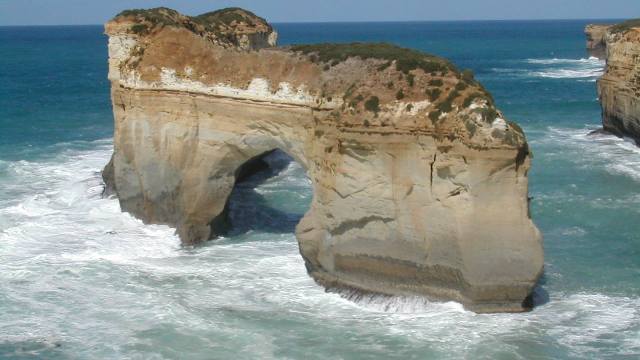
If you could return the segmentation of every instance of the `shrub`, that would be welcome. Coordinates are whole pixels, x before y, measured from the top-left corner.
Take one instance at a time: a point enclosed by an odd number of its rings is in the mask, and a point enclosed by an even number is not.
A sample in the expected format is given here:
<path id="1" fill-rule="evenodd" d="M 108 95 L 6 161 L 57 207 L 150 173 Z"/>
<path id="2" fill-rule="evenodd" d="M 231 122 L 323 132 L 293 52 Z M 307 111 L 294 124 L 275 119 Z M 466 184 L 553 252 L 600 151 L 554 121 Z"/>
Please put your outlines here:
<path id="1" fill-rule="evenodd" d="M 350 85 L 345 92 L 344 97 L 343 95 L 343 100 L 345 100 L 351 97 L 356 88 L 356 84 L 354 83 Z"/>
<path id="2" fill-rule="evenodd" d="M 413 87 L 414 85 L 415 80 L 415 76 L 412 74 L 408 74 L 407 77 L 407 81 L 410 87 Z"/>
<path id="3" fill-rule="evenodd" d="M 367 111 L 369 111 L 373 112 L 377 114 L 380 110 L 379 103 L 379 98 L 376 96 L 372 96 L 365 102 L 364 106 Z"/>
<path id="4" fill-rule="evenodd" d="M 437 100 L 440 96 L 442 92 L 439 88 L 433 88 L 431 89 L 427 89 L 425 92 L 425 93 L 429 98 L 430 101 L 433 102 Z"/>
<path id="5" fill-rule="evenodd" d="M 145 33 L 148 29 L 146 25 L 144 24 L 136 24 L 131 27 L 131 32 L 139 35 Z"/>
<path id="6" fill-rule="evenodd" d="M 469 94 L 465 99 L 463 103 L 463 107 L 468 108 L 476 99 L 484 97 L 483 96 L 483 94 L 476 92 Z"/>
<path id="7" fill-rule="evenodd" d="M 468 86 L 465 82 L 459 81 L 455 86 L 455 90 L 460 91 L 464 91 Z"/>
<path id="8" fill-rule="evenodd" d="M 441 111 L 439 110 L 435 110 L 431 112 L 430 112 L 428 116 L 432 122 L 432 123 L 436 124 L 435 123 L 439 118 L 441 114 Z"/>
<path id="9" fill-rule="evenodd" d="M 439 87 L 443 85 L 443 81 L 440 79 L 433 79 L 429 81 L 429 85 L 432 86 L 437 86 Z"/>
<path id="10" fill-rule="evenodd" d="M 496 119 L 498 114 L 497 113 L 496 109 L 492 107 L 488 107 L 490 108 L 480 108 L 479 111 L 483 119 L 486 123 L 491 123 Z"/>
<path id="11" fill-rule="evenodd" d="M 407 104 L 406 108 L 404 109 L 408 112 L 412 111 L 413 107 L 413 105 L 411 104 Z"/>
<path id="12" fill-rule="evenodd" d="M 483 85 L 477 82 L 474 84 L 481 89 L 480 90 L 482 93 L 484 98 L 488 101 L 489 105 L 493 106 L 495 102 L 494 101 L 493 97 L 486 89 Z"/>
<path id="13" fill-rule="evenodd" d="M 446 99 L 446 100 L 439 104 L 437 108 L 440 112 L 447 113 L 451 111 L 452 109 L 452 101 L 451 101 L 448 99 Z"/>
<path id="14" fill-rule="evenodd" d="M 462 80 L 469 83 L 475 81 L 474 79 L 474 75 L 473 71 L 469 69 L 465 69 L 462 73 Z"/>
<path id="15" fill-rule="evenodd" d="M 381 72 L 387 69 L 391 64 L 389 61 L 384 63 L 379 66 L 378 66 L 377 70 L 380 72 Z M 337 61 L 339 60 L 335 59 L 331 62 L 339 62 Z"/>
<path id="16" fill-rule="evenodd" d="M 465 121 L 464 124 L 471 138 L 472 137 L 473 137 L 477 131 L 477 125 L 471 121 Z"/>
<path id="17" fill-rule="evenodd" d="M 355 98 L 351 100 L 350 105 L 350 106 L 355 108 L 360 102 L 364 100 L 364 98 L 360 93 L 359 95 L 355 97 Z"/>
<path id="18" fill-rule="evenodd" d="M 405 97 L 404 93 L 402 89 L 400 89 L 396 94 L 396 98 L 397 100 L 401 100 Z"/>
<path id="19" fill-rule="evenodd" d="M 454 91 L 450 92 L 446 99 L 443 101 L 438 105 L 438 110 L 439 110 L 444 113 L 446 113 L 450 112 L 453 108 L 453 101 L 457 98 L 459 94 L 456 90 L 452 90 Z"/>

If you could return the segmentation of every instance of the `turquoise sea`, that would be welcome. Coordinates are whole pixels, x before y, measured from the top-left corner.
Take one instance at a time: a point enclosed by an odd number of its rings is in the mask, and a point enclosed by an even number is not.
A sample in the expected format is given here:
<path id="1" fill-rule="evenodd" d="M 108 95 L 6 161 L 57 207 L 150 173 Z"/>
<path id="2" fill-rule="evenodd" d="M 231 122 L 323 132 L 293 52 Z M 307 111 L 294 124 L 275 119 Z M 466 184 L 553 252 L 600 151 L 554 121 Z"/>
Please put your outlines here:
<path id="1" fill-rule="evenodd" d="M 120 211 L 116 199 L 101 199 L 102 183 L 99 173 L 111 154 L 112 120 L 107 73 L 106 39 L 100 26 L 56 27 L 0 27 L 0 359 L 439 359 L 640 359 L 640 149 L 628 141 L 607 135 L 588 135 L 601 124 L 595 84 L 605 64 L 586 55 L 583 29 L 587 21 L 535 21 L 276 24 L 282 44 L 333 41 L 387 41 L 448 57 L 461 68 L 470 68 L 492 93 L 507 117 L 523 125 L 535 155 L 530 176 L 533 218 L 545 236 L 546 272 L 535 294 L 536 307 L 531 313 L 480 315 L 465 311 L 457 303 L 430 303 L 417 298 L 363 297 L 351 302 L 339 294 L 327 293 L 307 276 L 292 229 L 307 208 L 311 197 L 310 185 L 301 167 L 280 157 L 271 159 L 279 170 L 243 184 L 233 194 L 234 231 L 230 235 L 197 247 L 182 248 L 172 229 L 164 226 L 148 226 Z"/>

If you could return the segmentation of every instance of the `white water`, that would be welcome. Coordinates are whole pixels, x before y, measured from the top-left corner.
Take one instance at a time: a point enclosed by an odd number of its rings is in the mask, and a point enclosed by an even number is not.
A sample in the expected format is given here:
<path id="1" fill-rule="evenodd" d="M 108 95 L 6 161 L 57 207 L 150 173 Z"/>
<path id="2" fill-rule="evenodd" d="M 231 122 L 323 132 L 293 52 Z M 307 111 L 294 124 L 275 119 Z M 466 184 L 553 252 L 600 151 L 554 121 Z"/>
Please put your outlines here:
<path id="1" fill-rule="evenodd" d="M 603 168 L 610 173 L 614 175 L 621 175 L 640 182 L 640 148 L 635 144 L 634 140 L 627 138 L 621 138 L 610 134 L 599 132 L 593 132 L 599 129 L 592 127 L 580 129 L 567 129 L 550 127 L 548 133 L 548 137 L 541 142 L 549 142 L 564 143 L 571 149 L 580 153 L 582 155 L 575 157 L 576 161 L 580 161 L 582 167 L 596 167 Z"/>
<path id="2" fill-rule="evenodd" d="M 453 303 L 430 303 L 418 298 L 370 296 L 346 298 L 337 294 L 325 292 L 308 277 L 293 234 L 253 231 L 231 238 L 224 238 L 196 248 L 183 248 L 169 227 L 146 225 L 119 210 L 117 200 L 101 198 L 102 186 L 99 173 L 112 151 L 108 141 L 95 142 L 95 150 L 68 152 L 42 162 L 8 162 L 1 164 L 0 243 L 0 358 L 31 354 L 41 358 L 115 359 L 126 358 L 265 358 L 390 357 L 489 358 L 598 358 L 640 355 L 640 299 L 594 293 L 554 291 L 544 304 L 544 291 L 539 294 L 542 304 L 528 314 L 476 315 Z M 301 198 L 308 199 L 308 186 L 301 169 L 294 164 L 255 190 L 265 196 L 284 195 L 293 188 Z M 551 136 L 572 137 L 578 144 L 583 138 L 552 129 Z M 602 146 L 626 146 L 608 138 L 596 141 Z M 557 276 L 551 268 L 549 276 Z"/>
<path id="3" fill-rule="evenodd" d="M 562 79 L 581 79 L 584 81 L 591 81 L 595 82 L 597 78 L 603 75 L 605 63 L 604 61 L 594 57 L 589 58 L 575 59 L 559 59 L 555 58 L 549 59 L 528 59 L 524 61 L 528 64 L 527 69 L 515 68 L 496 68 L 491 70 L 496 72 L 515 77 L 524 78 L 539 78 Z"/>

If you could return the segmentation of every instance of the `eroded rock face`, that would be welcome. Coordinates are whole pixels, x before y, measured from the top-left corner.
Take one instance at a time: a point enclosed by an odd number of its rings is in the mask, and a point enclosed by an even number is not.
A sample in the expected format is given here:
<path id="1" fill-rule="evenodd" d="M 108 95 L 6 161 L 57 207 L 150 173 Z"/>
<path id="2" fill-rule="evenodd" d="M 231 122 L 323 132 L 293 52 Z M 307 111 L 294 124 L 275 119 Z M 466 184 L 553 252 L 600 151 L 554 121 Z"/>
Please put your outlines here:
<path id="1" fill-rule="evenodd" d="M 634 20 L 609 27 L 605 35 L 607 62 L 605 74 L 598 81 L 598 92 L 602 107 L 603 126 L 605 130 L 620 136 L 628 136 L 634 138 L 637 143 L 640 139 L 640 21 Z"/>
<path id="2" fill-rule="evenodd" d="M 115 121 L 113 181 L 122 208 L 145 221 L 173 225 L 186 245 L 215 237 L 228 198 L 244 162 L 273 149 L 284 150 L 307 169 L 315 193 L 309 210 L 297 227 L 296 236 L 310 275 L 325 287 L 345 287 L 385 294 L 420 294 L 434 299 L 459 301 L 468 308 L 479 312 L 520 311 L 529 308 L 528 298 L 543 268 L 542 238 L 529 217 L 527 176 L 531 158 L 523 131 L 497 111 L 490 96 L 469 72 L 460 73 L 444 59 L 385 44 L 316 45 L 254 50 L 218 44 L 215 33 L 201 33 L 179 24 L 158 25 L 138 34 L 131 31 L 141 21 L 139 16 L 118 16 L 105 26 L 109 39 L 110 74 Z"/>
<path id="3" fill-rule="evenodd" d="M 587 37 L 587 49 L 590 55 L 596 57 L 600 59 L 606 59 L 606 39 L 605 39 L 607 31 L 611 26 L 610 25 L 594 24 L 589 24 L 585 29 L 585 33 Z"/>

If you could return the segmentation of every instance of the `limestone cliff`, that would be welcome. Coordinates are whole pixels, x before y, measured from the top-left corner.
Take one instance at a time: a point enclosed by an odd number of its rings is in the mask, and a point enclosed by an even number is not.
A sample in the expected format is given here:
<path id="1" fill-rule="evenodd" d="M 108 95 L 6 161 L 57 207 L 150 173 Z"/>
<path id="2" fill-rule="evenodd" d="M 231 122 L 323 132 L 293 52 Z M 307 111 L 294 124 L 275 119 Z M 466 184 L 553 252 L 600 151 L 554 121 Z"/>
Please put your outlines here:
<path id="1" fill-rule="evenodd" d="M 585 29 L 585 33 L 587 37 L 587 49 L 590 55 L 596 57 L 600 59 L 605 59 L 606 55 L 606 42 L 605 38 L 607 31 L 610 27 L 610 25 L 594 24 L 588 24 Z"/>
<path id="2" fill-rule="evenodd" d="M 530 307 L 529 297 L 543 268 L 542 238 L 529 217 L 527 176 L 531 157 L 523 131 L 495 108 L 494 101 L 469 71 L 459 72 L 454 65 L 442 58 L 386 44 L 324 44 L 278 48 L 253 45 L 253 33 L 264 39 L 275 39 L 270 26 L 252 14 L 233 8 L 245 25 L 234 19 L 224 24 L 248 36 L 248 44 L 235 34 L 220 35 L 219 29 L 200 17 L 191 18 L 166 9 L 122 13 L 107 24 L 115 131 L 111 178 L 122 208 L 147 222 L 174 225 L 185 245 L 213 238 L 219 230 L 226 203 L 243 164 L 273 149 L 283 149 L 307 169 L 314 191 L 312 204 L 296 230 L 301 254 L 313 279 L 329 288 L 350 288 L 385 294 L 420 294 L 434 299 L 455 300 L 478 312 L 521 311 Z M 160 11 L 172 20 L 151 20 Z"/>
<path id="3" fill-rule="evenodd" d="M 640 138 L 640 20 L 632 20 L 608 28 L 605 36 L 606 48 L 606 70 L 602 78 L 598 80 L 598 92 L 602 107 L 602 119 L 604 129 L 617 135 L 633 137 L 638 142 Z"/>

